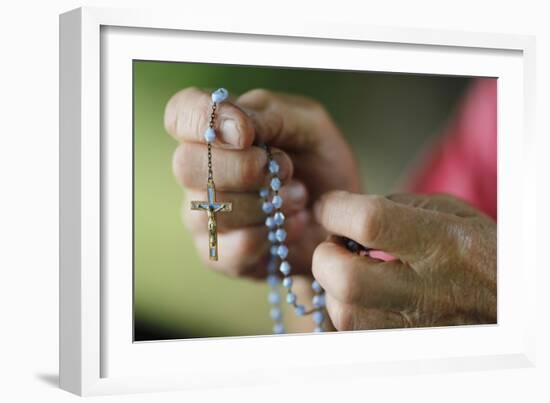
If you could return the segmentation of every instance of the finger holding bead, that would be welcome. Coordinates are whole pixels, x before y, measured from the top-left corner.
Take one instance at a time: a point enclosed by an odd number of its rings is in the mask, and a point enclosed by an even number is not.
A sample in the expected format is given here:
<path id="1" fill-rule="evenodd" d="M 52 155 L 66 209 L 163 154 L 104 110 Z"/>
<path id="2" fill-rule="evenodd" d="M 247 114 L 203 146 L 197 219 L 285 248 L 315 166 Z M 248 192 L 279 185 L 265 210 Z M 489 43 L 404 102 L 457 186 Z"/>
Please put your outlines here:
<path id="1" fill-rule="evenodd" d="M 212 93 L 193 87 L 182 90 L 175 94 L 168 102 L 165 109 L 164 120 L 165 129 L 173 137 L 180 142 L 205 143 L 209 141 L 216 147 L 236 149 L 245 149 L 251 146 L 254 139 L 254 126 L 247 114 L 239 107 L 227 100 L 228 94 L 218 89 Z M 216 106 L 211 128 L 212 108 L 215 100 Z"/>
<path id="2" fill-rule="evenodd" d="M 251 147 L 245 150 L 235 150 L 216 148 L 212 148 L 212 166 L 215 178 L 216 190 L 220 191 L 241 192 L 255 192 L 266 185 L 266 175 L 268 163 L 268 158 L 260 147 Z M 184 142 L 177 147 L 173 159 L 173 173 L 180 184 L 186 187 L 196 189 L 204 189 L 206 179 L 208 175 L 208 160 L 207 145 L 201 144 Z M 291 159 L 288 154 L 281 150 L 275 149 L 272 154 L 279 166 L 279 188 L 290 181 L 293 175 L 294 167 Z"/>
<path id="3" fill-rule="evenodd" d="M 366 256 L 360 256 L 350 252 L 341 244 L 331 241 L 327 241 L 320 244 L 316 249 L 313 255 L 312 271 L 315 277 L 330 296 L 346 304 L 355 304 L 368 308 L 373 308 L 399 310 L 415 308 L 417 302 L 421 297 L 422 283 L 417 273 L 412 269 L 403 263 L 398 261 L 383 262 Z"/>

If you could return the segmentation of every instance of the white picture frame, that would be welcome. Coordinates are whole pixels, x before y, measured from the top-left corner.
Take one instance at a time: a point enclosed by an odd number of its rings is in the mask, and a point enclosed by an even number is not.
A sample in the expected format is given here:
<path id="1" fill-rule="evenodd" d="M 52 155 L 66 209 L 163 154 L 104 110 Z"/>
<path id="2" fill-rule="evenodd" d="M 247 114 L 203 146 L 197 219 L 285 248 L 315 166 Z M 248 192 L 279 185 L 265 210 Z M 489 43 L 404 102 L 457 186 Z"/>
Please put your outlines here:
<path id="1" fill-rule="evenodd" d="M 530 36 L 346 25 L 323 22 L 298 25 L 260 22 L 239 18 L 217 19 L 145 10 L 82 8 L 60 15 L 60 386 L 79 395 L 145 392 L 216 386 L 240 386 L 276 382 L 298 383 L 310 379 L 338 379 L 373 374 L 403 374 L 532 366 L 534 362 L 534 320 L 525 312 L 535 312 L 535 254 L 527 246 L 535 244 L 536 224 L 534 200 L 526 196 L 534 186 L 534 162 L 528 158 L 533 147 L 532 116 L 534 97 L 534 39 Z M 131 138 L 131 80 L 127 69 L 133 59 L 269 65 L 498 77 L 499 176 L 498 277 L 498 324 L 493 326 L 470 326 L 422 329 L 190 340 L 133 344 L 131 336 L 132 279 L 131 274 L 131 209 L 127 205 L 131 191 L 131 155 L 127 147 Z M 329 52 L 339 57 L 321 57 Z"/>

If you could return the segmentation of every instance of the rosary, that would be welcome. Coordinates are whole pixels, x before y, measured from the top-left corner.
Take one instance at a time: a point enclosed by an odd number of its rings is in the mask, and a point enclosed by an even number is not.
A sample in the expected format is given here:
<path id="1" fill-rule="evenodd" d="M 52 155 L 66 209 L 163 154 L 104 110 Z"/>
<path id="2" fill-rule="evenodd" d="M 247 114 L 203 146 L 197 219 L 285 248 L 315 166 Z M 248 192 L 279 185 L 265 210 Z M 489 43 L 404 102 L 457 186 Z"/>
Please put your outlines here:
<path id="1" fill-rule="evenodd" d="M 278 194 L 282 184 L 278 175 L 279 171 L 279 164 L 274 160 L 269 145 L 261 145 L 268 157 L 268 174 L 269 186 L 261 189 L 259 193 L 262 202 L 261 207 L 266 216 L 265 224 L 268 229 L 268 240 L 270 244 L 270 257 L 267 266 L 267 283 L 269 287 L 268 301 L 271 306 L 270 315 L 274 322 L 273 329 L 274 334 L 286 333 L 282 320 L 280 285 L 286 290 L 286 302 L 292 306 L 296 315 L 301 316 L 312 315 L 315 326 L 314 332 L 323 332 L 325 297 L 323 289 L 315 279 L 310 286 L 315 294 L 312 299 L 313 308 L 307 311 L 305 306 L 298 303 L 296 294 L 292 292 L 293 279 L 290 275 L 292 271 L 291 265 L 287 260 L 289 249 L 284 243 L 287 234 L 284 228 L 285 217 L 281 209 L 284 199 Z M 211 93 L 212 105 L 209 124 L 204 134 L 204 138 L 207 144 L 208 158 L 207 201 L 191 201 L 191 209 L 205 211 L 208 217 L 209 249 L 209 260 L 218 261 L 218 254 L 216 214 L 220 212 L 232 212 L 232 203 L 216 201 L 215 187 L 212 166 L 212 144 L 216 138 L 216 132 L 214 128 L 217 105 L 227 99 L 229 95 L 227 89 L 221 88 Z M 276 272 L 282 273 L 282 282 Z"/>

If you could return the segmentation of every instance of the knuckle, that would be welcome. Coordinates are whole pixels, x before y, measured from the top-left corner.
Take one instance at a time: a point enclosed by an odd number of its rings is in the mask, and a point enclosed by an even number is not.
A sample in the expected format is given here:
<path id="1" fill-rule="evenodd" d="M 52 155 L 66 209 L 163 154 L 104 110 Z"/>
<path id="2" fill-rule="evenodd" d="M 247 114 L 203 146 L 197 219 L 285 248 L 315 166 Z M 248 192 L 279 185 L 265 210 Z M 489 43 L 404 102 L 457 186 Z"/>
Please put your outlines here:
<path id="1" fill-rule="evenodd" d="M 173 156 L 173 172 L 179 184 L 183 186 L 189 186 L 193 184 L 194 180 L 194 175 L 191 168 L 191 159 L 193 155 L 192 151 L 190 146 L 185 143 L 181 143 L 176 149 Z"/>
<path id="2" fill-rule="evenodd" d="M 243 181 L 246 186 L 250 186 L 255 185 L 258 177 L 259 173 L 263 172 L 263 163 L 264 157 L 262 153 L 260 158 L 258 158 L 254 155 L 248 155 L 245 157 L 240 159 L 240 163 L 236 164 L 237 168 L 237 177 Z"/>
<path id="3" fill-rule="evenodd" d="M 324 118 L 322 119 L 329 117 L 329 114 L 327 110 L 323 104 L 315 99 L 308 98 L 307 101 L 307 106 L 311 112 L 313 114 L 319 118 Z"/>
<path id="4" fill-rule="evenodd" d="M 164 114 L 164 125 L 167 132 L 173 135 L 177 133 L 179 116 L 179 107 L 182 99 L 193 93 L 199 90 L 195 87 L 188 87 L 177 92 L 170 98 L 166 104 Z"/>
<path id="5" fill-rule="evenodd" d="M 187 87 L 174 95 L 168 102 L 165 111 L 165 127 L 167 131 L 173 135 L 180 135 L 186 132 L 199 131 L 207 126 L 208 115 L 203 111 L 206 111 L 209 103 L 209 98 L 201 90 L 196 87 Z M 191 104 L 198 106 L 196 107 L 190 107 Z M 194 102 L 189 102 L 192 97 Z"/>
<path id="6" fill-rule="evenodd" d="M 175 130 L 177 118 L 177 103 L 176 98 L 177 94 L 172 96 L 166 104 L 164 112 L 164 127 L 166 132 L 170 134 L 175 134 Z"/>
<path id="7" fill-rule="evenodd" d="M 313 253 L 312 262 L 312 271 L 316 278 L 318 275 L 325 262 L 327 261 L 329 244 L 326 242 L 321 242 L 315 249 Z"/>
<path id="8" fill-rule="evenodd" d="M 338 331 L 342 331 L 353 330 L 353 326 L 354 322 L 353 317 L 351 310 L 340 304 L 335 307 L 336 312 L 331 318 L 333 323 L 335 327 Z"/>
<path id="9" fill-rule="evenodd" d="M 253 105 L 259 108 L 266 107 L 269 102 L 273 99 L 274 96 L 272 91 L 262 88 L 257 88 L 247 92 L 241 96 L 240 100 L 245 103 L 249 105 Z"/>
<path id="10" fill-rule="evenodd" d="M 359 277 L 357 274 L 357 271 L 350 269 L 342 271 L 342 275 L 340 282 L 340 287 L 339 292 L 341 300 L 346 303 L 355 303 L 361 299 L 362 289 Z"/>
<path id="11" fill-rule="evenodd" d="M 382 229 L 382 215 L 384 212 L 384 207 L 386 203 L 386 199 L 382 196 L 369 196 L 365 205 L 358 214 L 358 219 L 354 223 L 359 226 L 356 232 L 362 235 L 362 239 L 365 244 L 364 246 L 369 246 L 375 243 L 380 237 Z"/>
<path id="12" fill-rule="evenodd" d="M 496 245 L 496 241 L 487 242 L 486 235 L 486 230 L 481 222 L 457 219 L 446 224 L 446 230 L 449 246 L 454 250 L 458 256 L 458 260 L 464 267 L 472 263 L 470 262 L 480 259 L 482 252 L 488 244 Z"/>

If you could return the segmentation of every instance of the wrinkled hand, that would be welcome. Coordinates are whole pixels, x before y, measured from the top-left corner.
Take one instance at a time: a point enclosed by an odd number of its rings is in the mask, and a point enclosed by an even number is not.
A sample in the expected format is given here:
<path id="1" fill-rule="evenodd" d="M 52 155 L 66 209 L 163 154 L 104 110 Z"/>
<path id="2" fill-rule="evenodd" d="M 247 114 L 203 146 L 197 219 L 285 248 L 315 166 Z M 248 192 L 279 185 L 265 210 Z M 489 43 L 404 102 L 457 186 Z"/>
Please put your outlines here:
<path id="1" fill-rule="evenodd" d="M 184 220 L 193 234 L 197 247 L 205 263 L 218 270 L 231 275 L 265 276 L 265 266 L 268 255 L 267 229 L 258 194 L 259 189 L 267 185 L 267 157 L 265 151 L 253 144 L 266 143 L 271 146 L 274 158 L 280 165 L 280 177 L 283 183 L 280 193 L 284 200 L 282 211 L 286 217 L 287 243 L 290 250 L 289 259 L 295 273 L 310 273 L 311 259 L 314 249 L 326 236 L 326 232 L 313 220 L 311 206 L 324 192 L 336 189 L 359 191 L 359 180 L 355 159 L 337 127 L 323 107 L 315 101 L 301 97 L 273 93 L 265 90 L 252 90 L 236 99 L 219 104 L 216 115 L 215 128 L 218 136 L 212 148 L 213 168 L 218 201 L 233 202 L 233 212 L 217 215 L 220 261 L 210 262 L 207 255 L 208 236 L 206 214 L 189 210 L 189 200 L 204 200 L 207 175 L 207 149 L 203 134 L 209 123 L 211 101 L 209 93 L 195 88 L 187 88 L 174 95 L 167 104 L 165 111 L 165 128 L 180 144 L 174 154 L 173 171 L 180 184 L 186 188 L 186 199 L 183 204 Z"/>
<path id="2" fill-rule="evenodd" d="M 334 326 L 339 330 L 348 330 L 496 323 L 497 309 L 496 260 L 496 222 L 465 203 L 449 196 L 394 195 L 389 197 L 356 195 L 345 192 L 331 192 L 322 198 L 315 209 L 317 220 L 331 233 L 351 239 L 364 246 L 386 252 L 397 260 L 385 261 L 349 252 L 341 237 L 333 237 L 317 247 L 313 259 L 313 274 L 326 290 L 327 309 Z"/>

